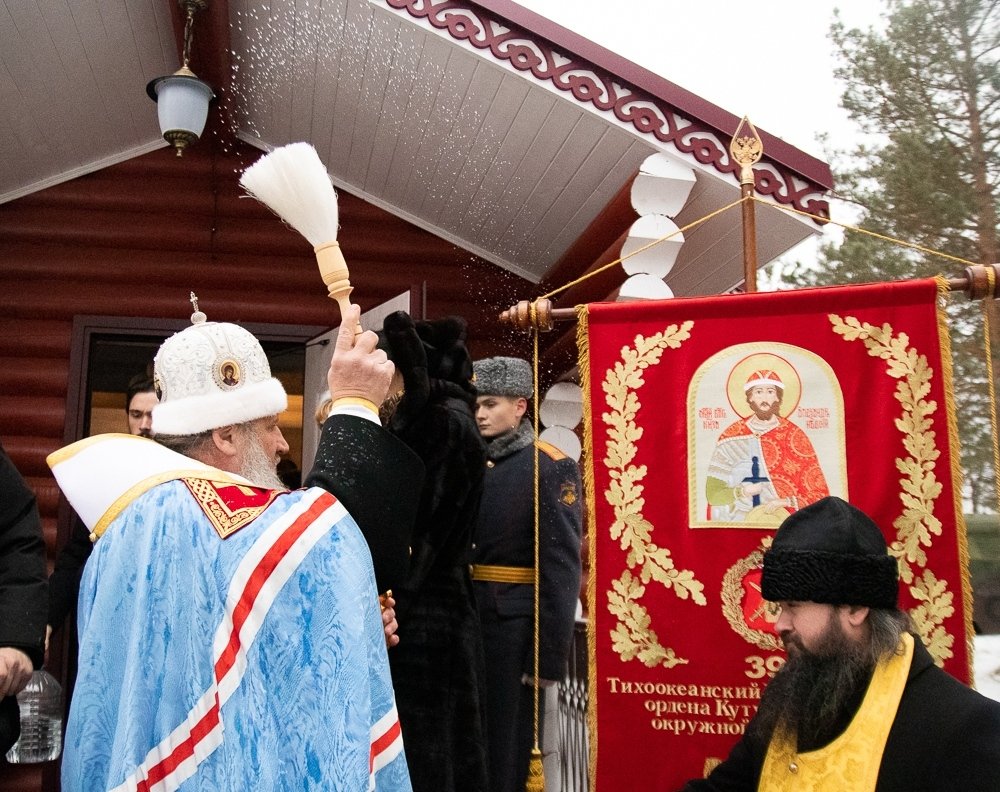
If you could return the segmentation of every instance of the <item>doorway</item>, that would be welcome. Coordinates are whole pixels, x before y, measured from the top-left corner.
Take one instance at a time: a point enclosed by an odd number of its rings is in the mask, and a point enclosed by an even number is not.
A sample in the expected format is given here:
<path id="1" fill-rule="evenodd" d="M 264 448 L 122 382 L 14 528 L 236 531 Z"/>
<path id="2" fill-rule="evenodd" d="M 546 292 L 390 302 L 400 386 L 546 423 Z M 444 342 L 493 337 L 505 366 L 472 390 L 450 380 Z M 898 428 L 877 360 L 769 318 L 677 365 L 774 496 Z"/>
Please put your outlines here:
<path id="1" fill-rule="evenodd" d="M 141 375 L 152 378 L 154 356 L 166 335 L 124 335 L 95 332 L 89 337 L 87 384 L 84 394 L 83 423 L 75 439 L 110 432 L 128 432 L 126 394 L 130 380 Z M 279 417 L 279 425 L 290 449 L 279 473 L 285 473 L 291 478 L 286 482 L 292 489 L 298 486 L 293 479 L 302 467 L 303 404 L 306 358 L 306 347 L 302 340 L 277 340 L 262 338 L 258 335 L 270 365 L 272 375 L 281 382 L 288 397 L 288 408 Z"/>

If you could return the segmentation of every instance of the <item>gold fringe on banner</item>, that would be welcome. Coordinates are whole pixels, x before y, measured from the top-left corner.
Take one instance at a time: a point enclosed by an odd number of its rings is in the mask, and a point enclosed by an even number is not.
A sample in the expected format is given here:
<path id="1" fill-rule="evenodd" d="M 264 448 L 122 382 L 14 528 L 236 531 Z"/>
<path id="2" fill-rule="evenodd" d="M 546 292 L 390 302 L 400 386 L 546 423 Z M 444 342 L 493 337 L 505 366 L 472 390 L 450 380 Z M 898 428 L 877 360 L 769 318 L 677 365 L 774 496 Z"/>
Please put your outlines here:
<path id="1" fill-rule="evenodd" d="M 965 620 L 965 634 L 968 663 L 968 679 L 974 679 L 973 659 L 974 654 L 973 601 L 969 565 L 969 554 L 967 530 L 962 504 L 963 482 L 963 473 L 961 465 L 961 451 L 954 398 L 952 352 L 950 338 L 950 328 L 944 304 L 950 291 L 948 281 L 939 275 L 936 279 L 939 298 L 936 305 L 942 372 L 943 388 L 947 398 L 946 413 L 953 495 L 953 502 L 961 576 L 961 586 Z"/>
<path id="2" fill-rule="evenodd" d="M 589 317 L 587 305 L 576 305 L 577 329 L 578 368 L 583 393 L 584 459 L 582 474 L 586 503 L 586 517 L 590 535 L 588 550 L 589 566 L 587 585 L 587 602 L 590 613 L 587 622 L 588 690 L 587 715 L 589 734 L 588 774 L 589 788 L 593 789 L 596 783 L 596 769 L 598 738 L 597 705 L 596 691 L 597 687 L 595 655 L 596 651 L 596 637 L 594 627 L 595 610 L 597 601 L 596 584 L 596 499 L 593 463 L 595 456 L 590 399 L 592 377 L 590 368 L 589 345 Z"/>

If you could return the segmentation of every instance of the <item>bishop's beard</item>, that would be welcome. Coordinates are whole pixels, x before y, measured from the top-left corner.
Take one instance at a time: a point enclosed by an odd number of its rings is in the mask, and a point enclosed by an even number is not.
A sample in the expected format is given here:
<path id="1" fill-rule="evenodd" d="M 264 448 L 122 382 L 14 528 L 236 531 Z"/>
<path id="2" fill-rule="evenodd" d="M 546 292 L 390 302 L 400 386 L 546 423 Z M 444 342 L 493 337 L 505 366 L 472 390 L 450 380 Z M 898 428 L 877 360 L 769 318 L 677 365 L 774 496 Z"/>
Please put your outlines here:
<path id="1" fill-rule="evenodd" d="M 762 697 L 756 716 L 751 725 L 751 734 L 766 741 L 773 735 L 786 738 L 800 751 L 814 750 L 827 744 L 841 733 L 861 702 L 874 669 L 870 656 L 864 646 L 848 639 L 838 622 L 832 619 L 816 651 L 807 651 L 793 638 L 789 639 L 794 645 L 785 664 L 770 683 Z"/>
<path id="2" fill-rule="evenodd" d="M 269 456 L 256 432 L 250 427 L 242 428 L 246 433 L 247 442 L 239 473 L 253 484 L 268 489 L 286 490 L 287 488 L 277 475 L 276 464 L 273 458 Z"/>

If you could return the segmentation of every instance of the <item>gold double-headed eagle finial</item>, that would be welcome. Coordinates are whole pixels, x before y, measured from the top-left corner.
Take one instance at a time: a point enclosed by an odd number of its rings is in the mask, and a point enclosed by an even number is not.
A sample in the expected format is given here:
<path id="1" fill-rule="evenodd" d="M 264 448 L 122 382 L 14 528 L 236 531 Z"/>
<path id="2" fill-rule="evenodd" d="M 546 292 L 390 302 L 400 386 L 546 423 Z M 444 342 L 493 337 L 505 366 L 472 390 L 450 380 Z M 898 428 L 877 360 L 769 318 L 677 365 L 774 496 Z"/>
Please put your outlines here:
<path id="1" fill-rule="evenodd" d="M 734 161 L 741 165 L 740 178 L 740 184 L 754 184 L 753 166 L 761 159 L 763 151 L 763 143 L 753 124 L 749 121 L 748 117 L 744 115 L 733 136 L 730 147 L 730 153 Z"/>

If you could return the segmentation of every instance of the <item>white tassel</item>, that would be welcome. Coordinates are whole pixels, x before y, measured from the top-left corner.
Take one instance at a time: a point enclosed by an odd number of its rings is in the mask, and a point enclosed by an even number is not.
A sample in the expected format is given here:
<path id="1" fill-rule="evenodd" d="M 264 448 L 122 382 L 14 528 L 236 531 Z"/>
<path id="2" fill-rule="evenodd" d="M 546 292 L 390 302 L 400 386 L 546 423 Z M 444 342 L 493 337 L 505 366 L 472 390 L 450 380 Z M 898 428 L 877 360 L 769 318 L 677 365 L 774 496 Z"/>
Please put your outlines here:
<path id="1" fill-rule="evenodd" d="M 337 196 L 326 169 L 312 145 L 304 142 L 298 142 L 274 149 L 244 171 L 239 182 L 246 192 L 266 205 L 312 244 L 323 281 L 328 287 L 329 296 L 338 302 L 343 316 L 350 306 L 349 298 L 352 290 L 347 266 L 337 240 L 339 222 Z M 359 325 L 355 332 L 362 332 Z"/>
<path id="2" fill-rule="evenodd" d="M 274 149 L 244 171 L 240 183 L 247 193 L 262 202 L 309 241 L 315 248 L 337 240 L 338 220 L 337 196 L 326 169 L 313 146 L 303 141 Z"/>

